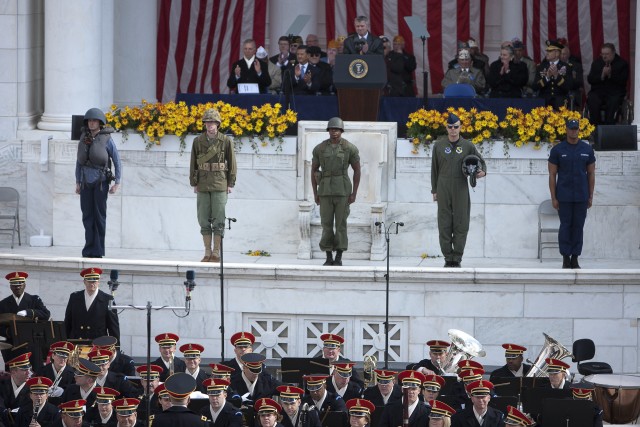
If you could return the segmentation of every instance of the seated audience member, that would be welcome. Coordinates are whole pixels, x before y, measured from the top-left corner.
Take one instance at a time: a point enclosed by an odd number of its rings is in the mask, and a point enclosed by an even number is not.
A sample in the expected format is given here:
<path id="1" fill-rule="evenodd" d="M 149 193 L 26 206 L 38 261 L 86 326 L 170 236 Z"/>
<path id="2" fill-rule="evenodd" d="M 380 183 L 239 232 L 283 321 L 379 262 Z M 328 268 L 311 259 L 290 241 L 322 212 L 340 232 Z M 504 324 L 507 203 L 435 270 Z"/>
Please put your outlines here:
<path id="1" fill-rule="evenodd" d="M 49 394 L 49 388 L 54 384 L 49 378 L 43 377 L 33 377 L 26 381 L 26 386 L 29 390 L 29 394 L 30 400 L 25 404 L 19 408 L 17 412 L 12 414 L 13 421 L 13 425 L 17 427 L 36 426 L 40 426 L 45 427 L 54 425 L 60 418 L 59 409 L 53 404 L 47 401 Z"/>
<path id="2" fill-rule="evenodd" d="M 478 380 L 466 386 L 467 393 L 471 396 L 471 405 L 466 406 L 463 410 L 457 412 L 452 418 L 452 427 L 458 427 L 469 426 L 478 423 L 484 427 L 503 427 L 503 412 L 489 406 L 489 403 L 494 386 L 491 382 L 484 380 Z"/>
<path id="3" fill-rule="evenodd" d="M 464 83 L 472 85 L 478 94 L 483 93 L 485 88 L 485 78 L 481 70 L 472 66 L 472 62 L 469 50 L 463 49 L 458 53 L 458 67 L 447 70 L 442 82 L 443 89 L 451 84 Z"/>
<path id="4" fill-rule="evenodd" d="M 528 77 L 524 92 L 525 96 L 532 96 L 534 92 L 533 86 L 535 82 L 536 78 L 536 65 L 534 61 L 529 57 L 525 53 L 525 48 L 523 43 L 517 37 L 511 41 L 511 47 L 513 48 L 514 56 L 514 62 L 519 63 L 523 63 L 527 66 Z"/>
<path id="5" fill-rule="evenodd" d="M 335 60 L 337 53 L 338 55 L 338 50 L 340 46 L 339 42 L 336 40 L 331 40 L 328 42 L 327 49 L 327 57 L 322 60 L 327 63 L 333 68 L 335 64 Z"/>
<path id="6" fill-rule="evenodd" d="M 396 378 L 397 372 L 386 370 L 375 370 L 377 380 L 377 384 L 371 386 L 364 390 L 363 394 L 363 398 L 369 400 L 377 406 L 385 406 L 389 403 L 401 399 L 403 395 L 402 390 L 398 384 L 396 384 Z"/>
<path id="7" fill-rule="evenodd" d="M 383 55 L 385 56 L 390 52 L 393 50 L 391 42 L 387 36 L 383 35 L 382 35 L 378 37 L 382 40 L 383 44 Z"/>
<path id="8" fill-rule="evenodd" d="M 290 53 L 290 42 L 289 37 L 285 36 L 281 36 L 278 41 L 278 45 L 279 53 L 269 58 L 270 62 L 282 69 L 288 65 L 290 61 L 295 60 L 295 55 Z"/>
<path id="9" fill-rule="evenodd" d="M 611 43 L 605 43 L 602 48 L 600 57 L 593 62 L 587 79 L 591 87 L 587 100 L 590 121 L 595 124 L 615 124 L 615 114 L 618 110 L 625 96 L 627 83 L 629 76 L 629 64 L 616 53 L 615 46 Z M 600 112 L 603 108 L 605 112 L 605 117 L 603 121 Z"/>
<path id="10" fill-rule="evenodd" d="M 304 44 L 303 43 L 302 37 L 298 36 L 292 36 L 290 40 L 290 48 L 289 46 L 290 53 L 294 58 L 295 59 L 297 52 L 298 47 Z"/>
<path id="11" fill-rule="evenodd" d="M 489 57 L 480 51 L 480 49 L 475 39 L 474 38 L 470 38 L 467 43 L 468 43 L 470 53 L 474 64 L 478 64 L 478 66 L 480 62 L 484 65 L 481 67 L 476 67 L 481 69 L 486 77 L 489 71 L 490 61 Z"/>
<path id="12" fill-rule="evenodd" d="M 387 86 L 388 95 L 399 97 L 411 97 L 415 96 L 414 83 L 414 72 L 416 68 L 416 60 L 414 55 L 408 53 L 404 50 L 405 42 L 402 36 L 398 35 L 393 38 L 393 49 L 385 57 L 387 68 L 387 77 L 388 81 Z"/>
<path id="13" fill-rule="evenodd" d="M 308 59 L 312 73 L 312 87 L 318 88 L 316 94 L 321 94 L 325 95 L 334 93 L 333 84 L 333 71 L 330 65 L 321 61 L 321 51 L 319 47 L 315 46 L 307 47 Z"/>
<path id="14" fill-rule="evenodd" d="M 520 98 L 522 95 L 522 88 L 526 85 L 528 77 L 527 66 L 521 62 L 514 62 L 514 55 L 512 47 L 506 46 L 501 49 L 500 54 L 500 58 L 491 64 L 487 80 L 488 84 L 491 89 L 490 96 L 493 98 Z"/>
<path id="15" fill-rule="evenodd" d="M 363 16 L 359 16 L 355 18 L 354 22 L 356 33 L 351 35 L 344 40 L 343 54 L 384 54 L 384 48 L 382 40 L 378 37 L 370 33 L 369 28 L 369 22 L 367 17 Z"/>
<path id="16" fill-rule="evenodd" d="M 560 60 L 560 53 L 563 46 L 558 42 L 554 40 L 547 40 L 546 45 L 546 57 L 538 66 L 536 80 L 533 87 L 539 92 L 539 97 L 544 98 L 546 106 L 551 106 L 556 110 L 568 103 L 568 96 L 572 83 L 572 74 L 570 69 L 570 65 Z"/>
<path id="17" fill-rule="evenodd" d="M 319 70 L 313 68 L 309 62 L 309 56 L 305 45 L 298 46 L 296 56 L 297 60 L 294 66 L 291 63 L 283 73 L 283 79 L 284 93 L 288 94 L 292 93 L 295 95 L 315 95 L 319 88 L 319 83 L 317 75 Z"/>
<path id="18" fill-rule="evenodd" d="M 527 348 L 516 344 L 506 343 L 501 346 L 505 349 L 505 356 L 506 364 L 500 368 L 497 369 L 492 372 L 489 380 L 495 384 L 500 378 L 507 378 L 522 377 L 526 376 L 532 366 L 523 363 L 524 357 L 523 355 Z"/>
<path id="19" fill-rule="evenodd" d="M 266 63 L 271 83 L 268 88 L 269 93 L 276 94 L 280 92 L 282 85 L 282 69 L 268 59 L 268 52 L 261 45 L 256 51 L 256 55 L 257 59 Z"/>
<path id="20" fill-rule="evenodd" d="M 227 81 L 228 88 L 233 91 L 237 91 L 238 84 L 243 83 L 258 83 L 260 93 L 267 93 L 268 89 L 271 84 L 271 79 L 269 75 L 267 63 L 258 59 L 255 54 L 257 49 L 255 40 L 248 39 L 243 42 L 243 57 L 232 65 L 231 69 L 232 71 Z"/>
<path id="21" fill-rule="evenodd" d="M 476 59 L 471 57 L 472 66 L 478 69 L 483 71 L 484 76 L 484 63 L 480 59 Z M 469 43 L 462 41 L 458 41 L 457 48 L 457 52 L 458 52 L 464 49 L 470 51 Z M 458 62 L 457 54 L 448 64 L 448 69 L 452 69 L 461 67 Z"/>
<path id="22" fill-rule="evenodd" d="M 305 40 L 305 45 L 308 47 L 316 47 L 320 48 L 319 39 L 317 35 L 315 34 L 308 34 Z M 327 54 L 327 53 L 321 50 L 320 51 L 320 58 L 326 58 Z"/>
<path id="23" fill-rule="evenodd" d="M 582 111 L 582 101 L 584 82 L 583 69 L 581 61 L 571 55 L 569 47 L 566 44 L 561 51 L 560 60 L 569 64 L 570 66 L 572 77 L 572 83 L 569 94 L 572 105 L 574 111 Z"/>

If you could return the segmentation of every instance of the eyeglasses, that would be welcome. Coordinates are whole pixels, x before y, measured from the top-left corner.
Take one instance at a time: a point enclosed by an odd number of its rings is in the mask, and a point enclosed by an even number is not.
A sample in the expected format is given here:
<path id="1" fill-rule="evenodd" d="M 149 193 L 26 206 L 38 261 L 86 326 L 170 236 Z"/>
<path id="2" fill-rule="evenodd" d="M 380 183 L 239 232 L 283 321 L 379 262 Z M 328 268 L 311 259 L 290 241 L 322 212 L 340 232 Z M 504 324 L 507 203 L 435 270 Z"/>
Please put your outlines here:
<path id="1" fill-rule="evenodd" d="M 310 53 L 309 56 L 313 57 L 317 56 L 321 56 L 321 54 L 319 53 Z"/>
<path id="2" fill-rule="evenodd" d="M 450 129 L 457 129 L 461 126 L 459 125 L 447 125 L 447 128 Z"/>

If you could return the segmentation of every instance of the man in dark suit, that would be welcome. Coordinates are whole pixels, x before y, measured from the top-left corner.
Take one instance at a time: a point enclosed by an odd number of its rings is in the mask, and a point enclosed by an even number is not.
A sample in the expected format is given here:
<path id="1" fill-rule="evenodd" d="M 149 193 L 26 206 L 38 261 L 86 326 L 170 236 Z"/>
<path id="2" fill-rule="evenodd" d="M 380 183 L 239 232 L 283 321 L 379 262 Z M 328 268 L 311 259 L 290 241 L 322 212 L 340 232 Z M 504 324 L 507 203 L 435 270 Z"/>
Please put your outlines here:
<path id="1" fill-rule="evenodd" d="M 226 401 L 227 395 L 227 389 L 230 384 L 228 380 L 222 379 L 209 378 L 205 380 L 203 384 L 206 393 L 209 397 L 209 404 L 201 409 L 200 414 L 206 417 L 212 427 L 241 427 L 243 418 L 241 411 L 230 403 Z"/>
<path id="2" fill-rule="evenodd" d="M 355 18 L 354 22 L 356 33 L 351 35 L 345 39 L 342 54 L 384 54 L 384 48 L 382 40 L 377 36 L 375 36 L 369 32 L 369 22 L 367 17 L 363 16 L 359 16 Z"/>
<path id="3" fill-rule="evenodd" d="M 5 409 L 9 411 L 16 409 L 28 403 L 30 399 L 29 396 L 29 388 L 24 386 L 28 378 L 31 371 L 31 365 L 29 360 L 31 353 L 27 352 L 8 361 L 6 364 L 9 370 L 9 377 L 0 379 L 0 409 Z"/>
<path id="4" fill-rule="evenodd" d="M 185 360 L 186 368 L 185 372 L 193 377 L 196 381 L 196 390 L 205 394 L 206 390 L 202 382 L 207 379 L 208 375 L 204 371 L 200 369 L 201 355 L 205 348 L 201 345 L 195 343 L 183 344 L 179 349 L 183 354 Z"/>
<path id="5" fill-rule="evenodd" d="M 443 375 L 446 373 L 440 368 L 445 358 L 447 349 L 450 347 L 450 343 L 442 340 L 431 340 L 426 343 L 429 348 L 429 358 L 421 360 L 420 362 L 407 365 L 406 370 L 415 370 L 420 372 L 425 375 L 429 375 L 434 374 L 439 375 Z"/>
<path id="6" fill-rule="evenodd" d="M 61 398 L 63 402 L 81 399 L 86 400 L 88 406 L 90 406 L 94 404 L 96 397 L 96 392 L 95 388 L 97 376 L 100 374 L 100 368 L 92 362 L 84 358 L 80 358 L 75 374 L 75 379 L 76 383 L 68 386 L 65 390 Z"/>
<path id="7" fill-rule="evenodd" d="M 321 61 L 321 49 L 317 46 L 307 46 L 308 60 L 311 67 L 313 84 L 311 85 L 317 87 L 316 94 L 328 95 L 334 93 L 333 82 L 333 69 L 328 63 Z"/>
<path id="8" fill-rule="evenodd" d="M 309 61 L 308 48 L 304 45 L 299 45 L 296 51 L 296 61 L 291 62 L 287 68 L 283 72 L 283 90 L 285 94 L 304 95 L 315 95 L 320 89 L 320 81 L 319 79 L 320 69 L 311 65 Z"/>
<path id="9" fill-rule="evenodd" d="M 160 357 L 151 363 L 153 364 L 162 367 L 163 371 L 160 375 L 160 381 L 163 382 L 170 376 L 170 373 L 185 372 L 186 368 L 186 364 L 182 359 L 175 357 L 176 345 L 179 340 L 179 335 L 172 333 L 163 333 L 156 336 L 155 341 L 159 344 Z"/>
<path id="10" fill-rule="evenodd" d="M 590 121 L 595 124 L 615 124 L 615 115 L 626 94 L 629 75 L 629 64 L 616 53 L 615 46 L 611 43 L 605 43 L 601 49 L 601 53 L 600 57 L 594 60 L 587 78 L 591 88 L 587 100 Z M 600 108 L 605 107 L 605 119 L 603 122 L 600 115 Z"/>
<path id="11" fill-rule="evenodd" d="M 112 354 L 109 366 L 109 370 L 113 372 L 122 374 L 128 377 L 136 375 L 134 360 L 129 356 L 125 354 L 120 350 L 117 347 L 118 342 L 116 338 L 112 336 L 103 336 L 93 340 L 92 344 L 94 348 L 110 351 Z"/>
<path id="12" fill-rule="evenodd" d="M 464 410 L 453 415 L 451 427 L 501 427 L 503 424 L 503 412 L 488 406 L 493 386 L 491 382 L 483 380 L 479 380 L 471 383 L 466 387 L 467 391 L 471 396 L 472 405 L 465 406 Z"/>
<path id="13" fill-rule="evenodd" d="M 43 377 L 33 377 L 26 381 L 26 386 L 29 390 L 30 401 L 19 408 L 17 412 L 13 417 L 15 427 L 28 427 L 34 420 L 34 408 L 37 412 L 35 414 L 35 421 L 41 426 L 46 427 L 51 425 L 60 418 L 60 410 L 55 406 L 47 401 L 49 388 L 53 383 L 49 378 Z"/>
<path id="14" fill-rule="evenodd" d="M 505 354 L 506 364 L 500 368 L 493 371 L 490 377 L 490 381 L 495 384 L 498 378 L 507 378 L 522 377 L 526 376 L 532 366 L 523 363 L 523 354 L 528 348 L 516 344 L 506 343 L 501 346 L 505 349 Z"/>
<path id="15" fill-rule="evenodd" d="M 304 390 L 298 387 L 285 385 L 281 385 L 276 389 L 280 394 L 280 400 L 283 409 L 281 410 L 282 420 L 281 422 L 284 427 L 320 427 L 321 423 L 317 411 L 309 409 L 309 404 L 305 407 L 301 408 L 302 398 Z"/>
<path id="16" fill-rule="evenodd" d="M 281 383 L 274 379 L 264 368 L 265 356 L 257 353 L 247 353 L 241 357 L 243 367 L 240 375 L 231 377 L 231 387 L 241 396 L 248 394 L 247 398 L 253 402 L 261 398 L 268 398 L 278 393 L 276 389 Z"/>
<path id="17" fill-rule="evenodd" d="M 408 427 L 422 427 L 428 425 L 428 416 L 430 409 L 419 400 L 419 397 L 422 384 L 425 380 L 425 376 L 422 373 L 411 370 L 405 370 L 398 375 L 398 379 L 403 389 L 407 391 L 405 402 L 405 395 L 399 400 L 390 403 L 384 408 L 379 425 L 381 427 L 395 427 L 403 425 L 403 417 L 405 413 L 405 408 L 408 416 Z"/>
<path id="18" fill-rule="evenodd" d="M 116 414 L 117 423 L 117 427 L 140 427 L 144 425 L 142 422 L 137 420 L 137 409 L 140 402 L 138 399 L 132 398 L 116 399 L 112 404 Z"/>
<path id="19" fill-rule="evenodd" d="M 98 289 L 102 270 L 98 268 L 88 268 L 81 271 L 80 275 L 83 277 L 85 290 L 73 292 L 69 297 L 64 320 L 66 332 L 68 339 L 93 339 L 105 335 L 110 335 L 119 340 L 120 330 L 117 310 L 108 310 L 109 302 L 113 300 L 112 296 Z"/>
<path id="20" fill-rule="evenodd" d="M 72 343 L 64 341 L 54 343 L 50 346 L 51 362 L 42 367 L 36 371 L 36 376 L 46 377 L 52 381 L 54 385 L 50 391 L 49 399 L 53 398 L 55 403 L 60 403 L 59 399 L 67 386 L 75 383 L 74 370 L 67 364 L 69 356 L 75 347 Z"/>
<path id="21" fill-rule="evenodd" d="M 233 91 L 237 91 L 238 84 L 247 83 L 258 83 L 260 93 L 267 93 L 268 88 L 271 84 L 271 78 L 268 71 L 268 64 L 258 59 L 255 54 L 257 50 L 256 42 L 252 39 L 246 39 L 243 44 L 243 57 L 232 65 L 230 75 L 227 81 L 228 88 Z"/>
<path id="22" fill-rule="evenodd" d="M 333 368 L 333 372 L 331 376 L 331 380 L 327 382 L 327 390 L 340 396 L 345 402 L 351 399 L 361 397 L 363 389 L 361 385 L 350 381 L 352 374 L 354 362 L 337 362 L 332 364 Z"/>
<path id="23" fill-rule="evenodd" d="M 209 425 L 207 421 L 206 417 L 197 415 L 187 408 L 189 396 L 195 389 L 195 379 L 189 375 L 183 372 L 178 372 L 166 380 L 165 387 L 170 397 L 172 406 L 166 410 L 150 417 L 150 424 L 156 427 L 186 427 L 201 426 L 205 427 Z"/>
<path id="24" fill-rule="evenodd" d="M 363 394 L 363 398 L 372 402 L 377 407 L 387 406 L 387 404 L 402 398 L 402 391 L 399 385 L 395 381 L 395 376 L 398 372 L 386 370 L 375 370 L 377 380 L 377 384 L 364 390 Z"/>
<path id="25" fill-rule="evenodd" d="M 336 412 L 346 412 L 346 406 L 344 400 L 338 395 L 327 391 L 326 381 L 328 377 L 327 375 L 306 375 L 302 378 L 306 381 L 308 393 L 302 400 L 303 404 L 305 403 L 309 406 L 315 406 L 315 410 L 318 411 L 318 414 L 321 420 L 327 411 Z"/>

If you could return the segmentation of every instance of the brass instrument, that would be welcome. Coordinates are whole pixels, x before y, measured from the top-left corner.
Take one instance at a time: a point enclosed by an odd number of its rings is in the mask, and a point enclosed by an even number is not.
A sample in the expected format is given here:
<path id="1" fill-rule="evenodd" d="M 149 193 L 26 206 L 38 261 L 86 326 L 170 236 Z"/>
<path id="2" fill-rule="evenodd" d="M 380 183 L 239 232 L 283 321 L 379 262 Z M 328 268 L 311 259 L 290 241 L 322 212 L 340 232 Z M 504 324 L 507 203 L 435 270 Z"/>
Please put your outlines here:
<path id="1" fill-rule="evenodd" d="M 34 405 L 33 411 L 32 422 L 37 422 L 37 418 L 40 408 L 40 406 L 38 405 Z"/>
<path id="2" fill-rule="evenodd" d="M 62 367 L 58 373 L 57 373 L 52 385 L 49 389 L 49 393 L 51 393 L 51 391 L 57 387 L 61 380 L 62 379 L 62 375 L 64 371 L 65 367 Z"/>
<path id="3" fill-rule="evenodd" d="M 408 388 L 404 388 L 402 389 L 403 393 L 403 417 L 402 426 L 404 427 L 408 427 L 409 425 L 409 403 L 408 396 L 409 390 Z"/>
<path id="4" fill-rule="evenodd" d="M 573 357 L 572 353 L 567 350 L 563 345 L 545 333 L 544 332 L 545 342 L 541 351 L 533 363 L 529 358 L 527 362 L 532 363 L 532 367 L 526 375 L 526 377 L 548 377 L 547 370 L 547 364 L 544 359 L 551 358 L 560 360 L 567 357 Z"/>
<path id="5" fill-rule="evenodd" d="M 377 381 L 377 376 L 375 372 L 376 367 L 377 363 L 377 358 L 373 355 L 368 355 L 364 357 L 364 368 L 363 366 L 365 389 L 371 386 L 376 385 Z"/>
<path id="6" fill-rule="evenodd" d="M 174 360 L 175 356 L 174 355 L 174 351 L 171 351 L 170 355 L 169 366 L 169 376 L 173 375 L 175 372 Z"/>
<path id="7" fill-rule="evenodd" d="M 442 363 L 438 362 L 437 367 L 446 373 L 455 373 L 457 369 L 457 363 L 462 360 L 471 359 L 475 357 L 484 357 L 486 354 L 480 342 L 470 335 L 462 331 L 454 329 L 449 329 L 448 334 L 451 340 L 451 344 Z"/>

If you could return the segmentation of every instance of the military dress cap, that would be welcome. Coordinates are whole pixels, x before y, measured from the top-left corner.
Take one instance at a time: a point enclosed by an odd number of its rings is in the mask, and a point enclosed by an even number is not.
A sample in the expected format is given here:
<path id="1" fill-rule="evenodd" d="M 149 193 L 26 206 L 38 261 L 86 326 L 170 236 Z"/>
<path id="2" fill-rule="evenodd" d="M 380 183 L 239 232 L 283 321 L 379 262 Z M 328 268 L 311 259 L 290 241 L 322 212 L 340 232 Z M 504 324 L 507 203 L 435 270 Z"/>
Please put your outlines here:
<path id="1" fill-rule="evenodd" d="M 342 377 L 344 378 L 348 378 L 352 376 L 352 370 L 356 363 L 352 362 L 335 362 L 331 364 L 331 365 L 335 367 L 336 372 Z"/>
<path id="2" fill-rule="evenodd" d="M 471 57 L 470 52 L 466 49 L 460 49 L 458 53 L 458 59 L 463 59 L 461 60 L 470 59 Z"/>
<path id="3" fill-rule="evenodd" d="M 94 388 L 94 392 L 96 393 L 96 402 L 100 404 L 107 404 L 112 402 L 115 398 L 121 394 L 119 391 L 112 388 L 106 387 L 101 387 L 99 386 Z"/>
<path id="4" fill-rule="evenodd" d="M 303 379 L 306 383 L 308 391 L 314 391 L 318 390 L 325 384 L 328 377 L 327 375 L 319 375 L 316 374 L 312 375 L 303 375 Z"/>
<path id="5" fill-rule="evenodd" d="M 80 273 L 84 280 L 89 281 L 99 281 L 102 273 L 102 269 L 95 267 L 90 267 L 92 268 L 87 268 L 82 270 Z"/>
<path id="6" fill-rule="evenodd" d="M 449 418 L 457 412 L 451 407 L 445 403 L 441 401 L 437 400 L 432 400 L 428 402 L 431 407 L 429 418 Z"/>
<path id="7" fill-rule="evenodd" d="M 397 35 L 393 37 L 393 43 L 405 43 L 404 37 L 400 35 Z"/>
<path id="8" fill-rule="evenodd" d="M 84 411 L 84 407 L 86 404 L 86 400 L 79 399 L 77 400 L 73 400 L 63 403 L 58 406 L 63 414 L 66 414 L 71 417 L 78 418 L 83 416 Z"/>
<path id="9" fill-rule="evenodd" d="M 190 344 L 185 344 L 180 347 L 179 349 L 183 354 L 185 358 L 195 358 L 200 357 L 202 352 L 204 351 L 204 347 L 202 345 L 193 343 L 188 343 Z"/>
<path id="10" fill-rule="evenodd" d="M 546 358 L 545 361 L 547 364 L 547 372 L 550 373 L 555 373 L 564 372 L 571 367 L 570 366 L 570 365 L 557 359 L 551 358 Z"/>
<path id="11" fill-rule="evenodd" d="M 566 126 L 568 130 L 569 129 L 575 130 L 579 129 L 579 121 L 575 119 L 571 119 L 566 122 Z"/>
<path id="12" fill-rule="evenodd" d="M 72 343 L 65 341 L 60 341 L 52 344 L 51 345 L 49 350 L 54 354 L 61 357 L 69 357 L 70 353 L 74 351 L 75 347 Z"/>
<path id="13" fill-rule="evenodd" d="M 426 343 L 426 345 L 430 347 L 430 351 L 435 353 L 439 353 L 444 352 L 449 346 L 450 348 L 450 343 L 446 341 L 440 340 L 431 340 Z M 452 112 L 449 116 L 450 117 L 452 116 Z"/>
<path id="14" fill-rule="evenodd" d="M 258 373 L 262 372 L 263 366 L 264 361 L 267 360 L 265 356 L 258 353 L 248 353 L 241 356 L 241 360 L 246 367 L 253 373 Z"/>
<path id="15" fill-rule="evenodd" d="M 460 371 L 458 375 L 460 379 L 461 379 L 465 382 L 480 380 L 485 372 L 483 369 L 465 369 Z"/>
<path id="16" fill-rule="evenodd" d="M 291 39 L 291 44 L 295 44 L 294 43 L 299 45 L 303 44 L 303 40 L 301 36 L 293 36 Z"/>
<path id="17" fill-rule="evenodd" d="M 169 397 L 169 395 L 168 391 L 167 391 L 164 383 L 160 384 L 154 388 L 154 394 L 157 394 L 159 398 L 168 397 Z"/>
<path id="18" fill-rule="evenodd" d="M 37 394 L 41 394 L 48 393 L 49 388 L 53 385 L 53 381 L 46 377 L 37 376 L 39 377 L 32 377 L 26 381 L 26 386 L 29 387 L 31 393 Z"/>
<path id="19" fill-rule="evenodd" d="M 339 348 L 344 342 L 344 338 L 338 335 L 329 333 L 325 333 L 320 336 L 321 341 L 323 341 L 323 346 L 327 348 Z"/>
<path id="20" fill-rule="evenodd" d="M 304 389 L 294 386 L 285 385 L 281 385 L 276 388 L 279 393 L 281 402 L 286 402 L 291 403 L 296 401 L 294 400 L 300 399 L 304 394 Z"/>
<path id="21" fill-rule="evenodd" d="M 561 50 L 565 47 L 557 40 L 547 40 L 546 43 L 546 51 L 559 50 Z"/>
<path id="22" fill-rule="evenodd" d="M 438 375 L 432 374 L 430 375 L 426 375 L 424 380 L 422 384 L 424 389 L 430 391 L 437 392 L 443 387 L 445 383 L 445 379 Z"/>
<path id="23" fill-rule="evenodd" d="M 226 377 L 231 375 L 231 373 L 235 371 L 235 369 L 222 364 L 211 363 L 209 365 L 212 371 L 211 372 L 212 377 Z"/>
<path id="24" fill-rule="evenodd" d="M 399 373 L 398 378 L 399 381 L 403 387 L 421 387 L 421 386 L 425 379 L 425 375 L 420 372 L 412 370 L 406 370 Z"/>
<path id="25" fill-rule="evenodd" d="M 141 400 L 134 398 L 124 398 L 116 400 L 112 403 L 114 409 L 118 415 L 123 416 L 128 416 L 136 413 L 137 408 Z"/>
<path id="26" fill-rule="evenodd" d="M 391 382 L 398 373 L 397 371 L 383 370 L 377 369 L 373 371 L 376 373 L 377 382 L 383 384 L 387 384 Z"/>
<path id="27" fill-rule="evenodd" d="M 173 333 L 163 333 L 161 334 L 160 334 L 155 337 L 155 341 L 162 347 L 169 347 L 175 345 L 176 345 L 177 341 L 179 341 L 179 337 L 177 334 Z"/>
<path id="28" fill-rule="evenodd" d="M 84 358 L 80 358 L 78 362 L 78 366 L 76 371 L 76 375 L 86 376 L 93 377 L 97 377 L 101 372 L 101 368 L 89 360 Z"/>
<path id="29" fill-rule="evenodd" d="M 340 44 L 337 40 L 333 39 L 328 42 L 327 47 L 329 49 L 338 49 L 340 45 Z"/>
<path id="30" fill-rule="evenodd" d="M 505 358 L 509 359 L 512 358 L 516 358 L 522 355 L 527 349 L 527 348 L 516 344 L 506 343 L 501 346 L 505 349 Z"/>
<path id="31" fill-rule="evenodd" d="M 260 398 L 254 405 L 254 410 L 262 414 L 278 413 L 283 409 L 275 400 L 268 398 Z"/>
<path id="32" fill-rule="evenodd" d="M 470 48 L 478 47 L 478 45 L 475 39 L 471 38 L 470 38 L 467 43 Z"/>
<path id="33" fill-rule="evenodd" d="M 111 350 L 116 347 L 117 343 L 117 339 L 113 336 L 103 336 L 96 338 L 92 341 L 92 345 L 97 348 Z"/>
<path id="34" fill-rule="evenodd" d="M 20 272 L 16 271 L 8 274 L 5 277 L 9 282 L 10 285 L 20 285 L 25 283 L 28 276 L 28 273 L 24 272 Z"/>
<path id="35" fill-rule="evenodd" d="M 479 396 L 490 395 L 492 390 L 493 390 L 494 386 L 490 381 L 484 380 L 477 380 L 479 381 L 474 381 L 469 384 L 465 387 L 468 393 L 473 396 Z"/>
<path id="36" fill-rule="evenodd" d="M 31 365 L 29 359 L 33 353 L 28 352 L 17 356 L 5 363 L 10 368 L 8 369 L 17 368 L 26 370 L 31 368 Z"/>
<path id="37" fill-rule="evenodd" d="M 111 351 L 104 349 L 97 348 L 89 352 L 87 355 L 90 361 L 91 361 L 97 365 L 101 365 L 105 364 L 109 362 L 113 354 Z"/>
<path id="38" fill-rule="evenodd" d="M 182 399 L 188 397 L 196 388 L 197 384 L 195 379 L 190 375 L 183 372 L 178 372 L 168 377 L 164 384 L 166 389 L 170 396 L 178 399 Z"/>
<path id="39" fill-rule="evenodd" d="M 375 405 L 368 400 L 359 398 L 354 398 L 356 399 L 351 399 L 346 402 L 346 406 L 348 410 L 350 416 L 363 417 L 361 416 L 371 415 L 375 410 Z"/>
<path id="40" fill-rule="evenodd" d="M 469 369 L 484 369 L 483 365 L 482 364 L 478 362 L 473 360 L 465 359 L 466 360 L 462 360 L 457 363 L 457 367 L 462 370 Z"/>
<path id="41" fill-rule="evenodd" d="M 517 49 L 524 48 L 524 45 L 522 41 L 516 38 L 512 40 L 512 47 L 513 49 Z"/>
<path id="42" fill-rule="evenodd" d="M 217 395 L 224 391 L 226 391 L 231 382 L 225 379 L 213 378 L 209 378 L 204 380 L 202 384 L 206 389 L 208 395 Z"/>
<path id="43" fill-rule="evenodd" d="M 447 124 L 451 125 L 461 121 L 459 117 L 455 114 L 453 113 L 449 113 L 447 120 Z"/>
<path id="44" fill-rule="evenodd" d="M 469 47 L 469 46 L 468 42 L 459 40 L 457 43 L 457 48 L 458 50 L 463 49 L 468 49 Z"/>
<path id="45" fill-rule="evenodd" d="M 592 399 L 592 394 L 594 390 L 594 386 L 590 384 L 586 383 L 578 383 L 576 384 L 572 384 L 571 389 L 572 387 L 572 395 L 575 400 L 581 399 L 588 400 Z"/>
<path id="46" fill-rule="evenodd" d="M 153 380 L 159 378 L 161 372 L 163 372 L 163 368 L 157 365 L 152 364 L 150 367 L 150 372 L 147 372 L 147 365 L 143 365 L 136 367 L 136 371 L 142 379 L 148 379 Z"/>
<path id="47" fill-rule="evenodd" d="M 528 416 L 520 411 L 516 408 L 512 406 L 508 405 L 507 408 L 507 412 L 506 416 L 504 420 L 505 425 L 524 426 L 531 426 L 535 424 Z"/>
<path id="48" fill-rule="evenodd" d="M 233 346 L 242 347 L 248 347 L 254 344 L 255 340 L 255 336 L 248 332 L 237 332 L 231 336 L 230 341 Z"/>

